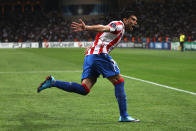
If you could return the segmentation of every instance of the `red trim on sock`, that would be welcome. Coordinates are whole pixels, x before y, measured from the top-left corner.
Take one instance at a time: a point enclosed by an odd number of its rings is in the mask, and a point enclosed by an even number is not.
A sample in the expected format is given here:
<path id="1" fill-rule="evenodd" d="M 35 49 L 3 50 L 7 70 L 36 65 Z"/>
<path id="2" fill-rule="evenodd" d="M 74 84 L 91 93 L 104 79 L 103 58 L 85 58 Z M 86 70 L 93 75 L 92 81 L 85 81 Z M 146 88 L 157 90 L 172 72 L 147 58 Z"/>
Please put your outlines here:
<path id="1" fill-rule="evenodd" d="M 90 91 L 90 90 L 86 85 L 85 83 L 80 84 L 85 88 L 86 92 L 89 93 Z"/>
<path id="2" fill-rule="evenodd" d="M 115 85 L 116 85 L 125 81 L 124 80 L 122 77 L 121 79 L 117 81 L 114 83 L 112 84 Z"/>

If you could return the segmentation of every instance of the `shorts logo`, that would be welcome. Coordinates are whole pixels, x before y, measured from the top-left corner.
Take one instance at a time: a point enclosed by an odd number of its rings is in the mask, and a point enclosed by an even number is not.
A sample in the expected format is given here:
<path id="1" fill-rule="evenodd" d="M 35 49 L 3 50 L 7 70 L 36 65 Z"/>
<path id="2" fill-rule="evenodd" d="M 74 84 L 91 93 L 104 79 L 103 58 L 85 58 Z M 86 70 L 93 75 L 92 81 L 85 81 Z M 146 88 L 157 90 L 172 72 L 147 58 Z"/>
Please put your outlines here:
<path id="1" fill-rule="evenodd" d="M 109 60 L 112 62 L 114 71 L 116 71 L 116 67 L 119 71 L 119 68 L 115 60 L 111 59 Z"/>

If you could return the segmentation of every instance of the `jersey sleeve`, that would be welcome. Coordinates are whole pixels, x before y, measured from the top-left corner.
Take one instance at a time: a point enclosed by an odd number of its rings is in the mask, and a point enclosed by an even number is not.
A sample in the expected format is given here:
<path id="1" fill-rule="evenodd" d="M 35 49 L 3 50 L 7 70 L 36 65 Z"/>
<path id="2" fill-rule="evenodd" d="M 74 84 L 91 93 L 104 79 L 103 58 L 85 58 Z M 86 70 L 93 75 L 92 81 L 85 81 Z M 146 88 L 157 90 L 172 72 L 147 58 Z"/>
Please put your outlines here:
<path id="1" fill-rule="evenodd" d="M 117 22 L 113 21 L 108 24 L 108 25 L 110 28 L 110 32 L 121 31 L 123 28 L 123 24 L 121 22 Z"/>

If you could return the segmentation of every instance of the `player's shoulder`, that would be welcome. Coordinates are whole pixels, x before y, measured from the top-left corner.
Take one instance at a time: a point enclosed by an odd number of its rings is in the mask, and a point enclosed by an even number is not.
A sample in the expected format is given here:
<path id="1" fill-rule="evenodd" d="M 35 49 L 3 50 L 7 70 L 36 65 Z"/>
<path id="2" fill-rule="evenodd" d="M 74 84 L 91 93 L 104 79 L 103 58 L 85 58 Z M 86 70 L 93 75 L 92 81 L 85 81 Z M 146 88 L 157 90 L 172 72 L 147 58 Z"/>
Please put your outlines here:
<path id="1" fill-rule="evenodd" d="M 113 28 L 116 29 L 123 29 L 124 25 L 122 21 L 111 21 L 108 25 Z"/>
<path id="2" fill-rule="evenodd" d="M 121 25 L 123 25 L 123 22 L 121 21 L 111 21 L 110 24 Z"/>

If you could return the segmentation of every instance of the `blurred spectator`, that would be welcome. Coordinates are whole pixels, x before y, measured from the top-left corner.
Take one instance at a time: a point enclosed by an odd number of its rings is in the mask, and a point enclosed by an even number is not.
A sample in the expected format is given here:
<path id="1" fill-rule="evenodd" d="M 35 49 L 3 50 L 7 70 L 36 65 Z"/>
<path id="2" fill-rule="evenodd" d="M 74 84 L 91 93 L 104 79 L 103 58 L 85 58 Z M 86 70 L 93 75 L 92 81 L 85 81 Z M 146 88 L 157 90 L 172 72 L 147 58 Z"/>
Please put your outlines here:
<path id="1" fill-rule="evenodd" d="M 71 19 L 65 19 L 62 12 L 56 11 L 48 12 L 44 12 L 41 6 L 39 1 L 35 1 L 35 3 L 28 2 L 27 1 L 25 5 L 19 2 L 15 4 L 15 6 L 8 5 L 4 6 L 5 7 L 1 6 L 0 25 L 0 42 L 8 42 L 29 41 L 33 42 L 38 41 L 44 41 L 45 39 L 48 41 L 71 41 L 75 40 L 80 41 L 90 41 L 95 38 L 96 33 L 80 32 L 72 32 L 70 29 Z M 139 27 L 133 32 L 131 32 L 132 35 L 126 33 L 125 35 L 124 41 L 140 41 L 144 39 L 149 43 L 149 41 L 178 41 L 178 36 L 181 31 L 185 31 L 185 35 L 190 36 L 189 41 L 196 41 L 196 11 L 195 13 L 196 1 L 194 0 L 180 2 L 177 4 L 174 2 L 167 1 L 164 3 L 148 3 L 140 2 L 139 4 L 135 3 L 129 4 L 128 10 L 136 9 L 140 14 L 138 20 Z M 91 19 L 87 19 L 86 22 L 88 24 L 95 24 L 100 23 L 107 24 L 111 19 L 108 20 L 108 17 L 102 17 L 104 18 Z"/>

